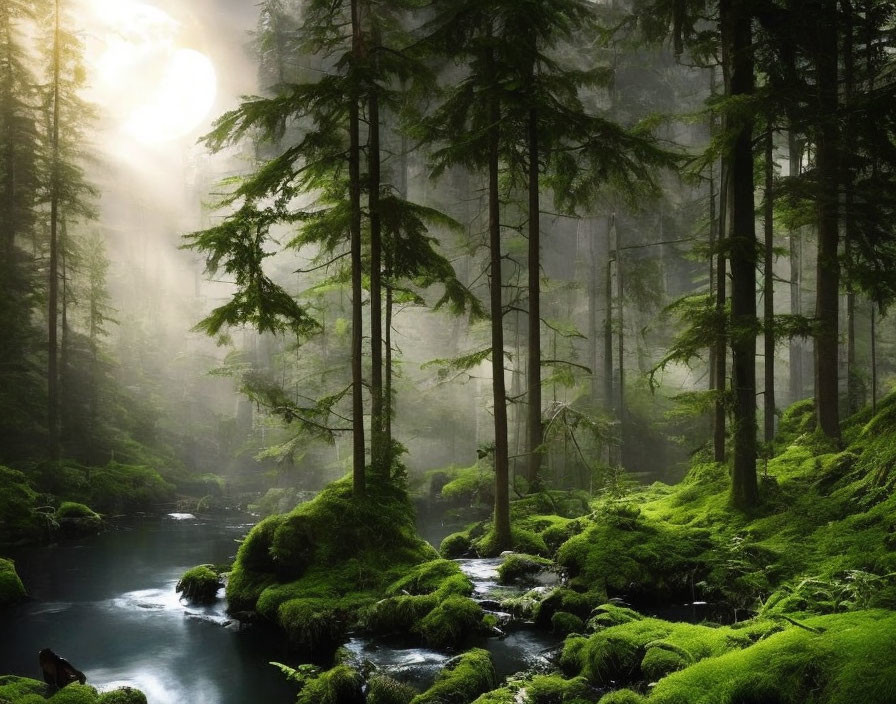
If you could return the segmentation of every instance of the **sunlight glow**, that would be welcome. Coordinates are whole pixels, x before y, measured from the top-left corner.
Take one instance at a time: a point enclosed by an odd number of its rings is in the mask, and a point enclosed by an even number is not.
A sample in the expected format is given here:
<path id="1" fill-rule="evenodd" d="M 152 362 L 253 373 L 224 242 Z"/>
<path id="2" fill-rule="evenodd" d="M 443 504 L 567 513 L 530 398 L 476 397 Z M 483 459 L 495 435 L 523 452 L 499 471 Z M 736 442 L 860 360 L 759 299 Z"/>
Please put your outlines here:
<path id="1" fill-rule="evenodd" d="M 159 8 L 134 0 L 90 0 L 90 38 L 87 55 L 91 85 L 90 98 L 107 111 L 125 134 L 145 144 L 157 144 L 186 136 L 200 127 L 213 106 L 217 90 L 217 78 L 213 62 L 198 50 L 183 47 L 182 24 Z"/>

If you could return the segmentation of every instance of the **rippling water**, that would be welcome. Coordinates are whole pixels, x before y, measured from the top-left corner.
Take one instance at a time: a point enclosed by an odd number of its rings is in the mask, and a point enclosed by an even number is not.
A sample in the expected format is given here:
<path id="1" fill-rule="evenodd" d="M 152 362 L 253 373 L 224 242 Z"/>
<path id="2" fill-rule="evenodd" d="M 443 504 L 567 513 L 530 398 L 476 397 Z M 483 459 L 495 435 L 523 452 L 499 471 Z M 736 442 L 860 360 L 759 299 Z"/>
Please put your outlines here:
<path id="1" fill-rule="evenodd" d="M 288 661 L 280 639 L 262 630 L 240 629 L 225 614 L 223 600 L 207 607 L 183 604 L 175 592 L 176 581 L 185 570 L 197 564 L 231 561 L 240 539 L 252 525 L 241 520 L 208 520 L 180 515 L 130 522 L 116 530 L 80 542 L 31 550 L 14 557 L 32 600 L 1 614 L 0 673 L 41 678 L 36 652 L 48 646 L 86 673 L 89 683 L 103 690 L 123 685 L 137 686 L 147 694 L 150 704 L 244 704 L 251 702 L 286 704 L 295 700 L 295 690 L 268 662 L 272 660 Z"/>

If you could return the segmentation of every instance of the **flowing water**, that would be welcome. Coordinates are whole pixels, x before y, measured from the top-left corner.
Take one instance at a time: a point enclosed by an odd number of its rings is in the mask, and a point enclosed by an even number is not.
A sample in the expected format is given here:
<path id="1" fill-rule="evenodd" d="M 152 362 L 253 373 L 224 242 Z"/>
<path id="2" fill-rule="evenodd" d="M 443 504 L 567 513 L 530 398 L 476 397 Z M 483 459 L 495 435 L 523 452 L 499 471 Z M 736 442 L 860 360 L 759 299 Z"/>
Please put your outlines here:
<path id="1" fill-rule="evenodd" d="M 291 662 L 277 633 L 260 627 L 241 628 L 226 615 L 223 598 L 208 607 L 182 603 L 174 589 L 183 571 L 200 563 L 229 563 L 234 557 L 238 541 L 251 528 L 251 517 L 197 519 L 189 514 L 172 514 L 167 517 L 132 520 L 98 536 L 56 546 L 28 549 L 13 558 L 32 599 L 0 614 L 0 673 L 41 678 L 36 653 L 47 646 L 87 674 L 88 682 L 102 690 L 128 684 L 146 692 L 150 704 L 246 704 L 250 702 L 285 704 L 295 701 L 295 689 L 268 662 Z M 521 593 L 529 587 L 504 587 L 497 583 L 498 560 L 459 560 L 460 568 L 474 581 L 474 598 L 497 616 L 505 637 L 486 638 L 477 644 L 490 650 L 499 677 L 529 668 L 546 669 L 560 641 L 526 624 L 512 621 L 495 606 L 499 599 Z M 358 659 L 423 690 L 454 654 L 423 648 L 405 639 L 353 637 L 345 645 Z"/>
<path id="2" fill-rule="evenodd" d="M 259 629 L 240 630 L 225 614 L 223 599 L 206 608 L 182 604 L 174 590 L 177 580 L 185 570 L 197 564 L 227 562 L 234 557 L 238 541 L 251 527 L 249 516 L 232 519 L 199 519 L 185 515 L 137 520 L 93 538 L 52 547 L 30 549 L 15 557 L 18 570 L 32 599 L 0 614 L 0 673 L 42 678 L 36 653 L 43 647 L 51 648 L 87 675 L 88 682 L 102 690 L 128 684 L 146 692 L 150 704 L 182 704 L 199 701 L 207 704 L 288 703 L 294 701 L 295 689 L 267 662 L 285 659 L 280 639 Z"/>

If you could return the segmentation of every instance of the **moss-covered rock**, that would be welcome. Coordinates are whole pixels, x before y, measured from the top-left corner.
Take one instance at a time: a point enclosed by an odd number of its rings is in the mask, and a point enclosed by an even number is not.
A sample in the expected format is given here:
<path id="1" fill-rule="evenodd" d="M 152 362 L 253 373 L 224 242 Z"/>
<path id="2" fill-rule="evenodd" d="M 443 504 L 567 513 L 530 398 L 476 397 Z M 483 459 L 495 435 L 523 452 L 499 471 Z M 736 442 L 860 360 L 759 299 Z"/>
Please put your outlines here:
<path id="1" fill-rule="evenodd" d="M 554 563 L 550 560 L 537 556 L 521 554 L 513 554 L 506 557 L 498 568 L 499 580 L 501 584 L 511 584 L 515 582 L 530 580 L 534 575 L 553 569 Z"/>
<path id="2" fill-rule="evenodd" d="M 523 553 L 548 557 L 550 553 L 544 540 L 537 532 L 522 528 L 517 525 L 511 525 L 511 542 L 510 549 L 518 553 Z M 498 544 L 494 527 L 490 526 L 488 530 L 480 537 L 472 541 L 472 546 L 476 553 L 485 557 L 494 557 L 500 554 L 504 549 Z"/>
<path id="3" fill-rule="evenodd" d="M 52 516 L 38 511 L 38 495 L 22 472 L 0 465 L 0 544 L 13 544 L 37 541 L 46 537 L 55 526 Z"/>
<path id="4" fill-rule="evenodd" d="M 185 571 L 176 586 L 176 592 L 182 593 L 184 598 L 190 601 L 198 603 L 210 603 L 216 600 L 218 591 L 223 585 L 223 581 L 218 572 L 214 570 L 212 565 L 201 565 Z"/>
<path id="5" fill-rule="evenodd" d="M 61 532 L 65 535 L 74 537 L 95 534 L 102 528 L 102 517 L 88 506 L 79 502 L 65 501 L 58 508 L 55 513 L 55 517 Z"/>
<path id="6" fill-rule="evenodd" d="M 10 702 L 16 704 L 33 704 L 43 702 L 49 693 L 49 688 L 46 683 L 29 678 L 10 675 L 0 675 L 0 702 Z"/>
<path id="7" fill-rule="evenodd" d="M 472 549 L 472 544 L 470 538 L 466 532 L 462 531 L 447 535 L 440 544 L 440 553 L 444 558 L 451 559 L 463 557 L 469 554 Z"/>
<path id="8" fill-rule="evenodd" d="M 0 557 L 0 607 L 9 605 L 18 602 L 26 596 L 26 591 L 15 569 L 14 561 Z"/>
<path id="9" fill-rule="evenodd" d="M 345 664 L 340 664 L 308 681 L 302 689 L 297 698 L 296 704 L 364 704 L 365 700 L 363 689 L 364 679 L 357 671 Z"/>
<path id="10" fill-rule="evenodd" d="M 741 703 L 770 702 L 777 704 L 849 704 L 896 701 L 896 614 L 884 611 L 870 611 L 810 618 L 801 627 L 793 626 L 742 649 L 733 650 L 718 657 L 708 658 L 660 680 L 647 700 L 651 704 L 689 704 L 696 701 Z"/>
<path id="11" fill-rule="evenodd" d="M 564 611 L 556 611 L 551 618 L 552 631 L 557 634 L 564 636 L 574 633 L 583 633 L 585 630 L 585 624 L 583 620 L 574 614 Z"/>
<path id="12" fill-rule="evenodd" d="M 412 704 L 469 704 L 480 695 L 496 687 L 496 677 L 489 653 L 481 649 L 472 649 L 451 660 L 439 674 L 432 687 L 412 700 Z"/>
<path id="13" fill-rule="evenodd" d="M 337 643 L 348 626 L 357 622 L 360 615 L 381 599 L 393 584 L 393 593 L 408 588 L 421 590 L 440 583 L 440 574 L 455 582 L 455 589 L 470 585 L 454 566 L 440 560 L 415 572 L 415 568 L 438 557 L 431 547 L 417 536 L 410 501 L 402 490 L 389 484 L 370 481 L 365 498 L 353 497 L 350 480 L 342 480 L 329 485 L 311 501 L 298 505 L 289 515 L 268 517 L 253 528 L 240 547 L 227 587 L 227 597 L 232 611 L 256 611 L 282 628 L 297 648 L 319 648 Z"/>
<path id="14" fill-rule="evenodd" d="M 53 704 L 96 704 L 99 696 L 97 691 L 94 687 L 85 684 L 73 683 L 59 690 L 47 700 Z"/>
<path id="15" fill-rule="evenodd" d="M 438 648 L 455 648 L 460 646 L 474 634 L 482 629 L 483 612 L 481 606 L 469 598 L 457 595 L 452 595 L 443 600 L 434 608 L 416 625 L 414 630 L 420 633 L 428 644 Z"/>
<path id="16" fill-rule="evenodd" d="M 646 700 L 644 696 L 629 689 L 624 689 L 611 692 L 604 696 L 599 700 L 599 704 L 645 704 Z"/>
<path id="17" fill-rule="evenodd" d="M 366 704 L 409 704 L 418 693 L 413 687 L 381 674 L 375 674 L 369 679 L 368 686 Z"/>
<path id="18" fill-rule="evenodd" d="M 147 698 L 141 691 L 130 687 L 124 687 L 99 694 L 98 704 L 147 704 Z"/>

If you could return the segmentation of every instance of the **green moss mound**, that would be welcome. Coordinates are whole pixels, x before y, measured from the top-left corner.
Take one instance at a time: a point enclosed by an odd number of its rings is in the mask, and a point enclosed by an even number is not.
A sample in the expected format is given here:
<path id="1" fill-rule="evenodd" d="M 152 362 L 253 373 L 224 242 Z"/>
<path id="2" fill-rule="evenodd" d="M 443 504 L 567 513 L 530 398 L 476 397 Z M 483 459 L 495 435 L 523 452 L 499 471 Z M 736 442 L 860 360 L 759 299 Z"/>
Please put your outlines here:
<path id="1" fill-rule="evenodd" d="M 364 682 L 363 677 L 355 670 L 346 664 L 340 664 L 308 681 L 302 689 L 296 700 L 296 704 L 364 704 L 365 700 L 363 689 Z"/>
<path id="2" fill-rule="evenodd" d="M 100 530 L 102 525 L 102 517 L 88 506 L 79 502 L 65 501 L 58 508 L 55 513 L 55 517 L 61 532 L 67 536 L 80 536 L 94 534 Z"/>
<path id="3" fill-rule="evenodd" d="M 98 699 L 98 704 L 147 704 L 147 698 L 142 692 L 136 689 L 128 687 L 124 687 L 104 693 L 101 693 Z"/>
<path id="4" fill-rule="evenodd" d="M 515 582 L 530 579 L 537 574 L 551 569 L 555 565 L 550 560 L 537 556 L 521 554 L 511 554 L 505 559 L 498 568 L 499 580 L 501 584 L 511 584 Z"/>
<path id="5" fill-rule="evenodd" d="M 26 591 L 15 569 L 14 561 L 0 557 L 0 607 L 9 605 L 18 602 L 26 596 Z"/>
<path id="6" fill-rule="evenodd" d="M 99 695 L 97 691 L 94 687 L 85 684 L 73 683 L 59 690 L 47 700 L 55 704 L 95 704 L 98 700 Z"/>
<path id="7" fill-rule="evenodd" d="M 223 581 L 217 572 L 209 565 L 200 565 L 186 571 L 181 577 L 176 586 L 176 593 L 182 593 L 184 598 L 194 603 L 210 603 L 216 600 L 219 588 L 223 586 Z"/>
<path id="8" fill-rule="evenodd" d="M 463 644 L 470 636 L 481 628 L 483 615 L 482 608 L 474 601 L 464 596 L 452 595 L 443 600 L 421 619 L 414 629 L 421 634 L 427 643 L 437 648 L 456 648 Z"/>
<path id="9" fill-rule="evenodd" d="M 46 537 L 56 527 L 52 515 L 38 511 L 38 496 L 23 473 L 0 465 L 0 544 L 13 544 L 34 542 Z"/>
<path id="10" fill-rule="evenodd" d="M 727 702 L 736 703 L 769 702 L 776 704 L 848 704 L 896 701 L 896 614 L 883 610 L 807 618 L 802 627 L 792 626 L 748 647 L 696 663 L 659 681 L 647 701 L 651 704 L 690 704 L 694 702 Z"/>
<path id="11" fill-rule="evenodd" d="M 415 697 L 410 704 L 469 704 L 478 697 L 496 686 L 496 677 L 489 653 L 481 649 L 472 649 L 450 661 L 437 677 L 433 685 L 425 692 Z"/>
<path id="12" fill-rule="evenodd" d="M 40 681 L 28 678 L 9 675 L 1 675 L 0 680 L 0 702 L 10 702 L 14 704 L 31 704 L 44 701 L 49 691 L 48 685 Z"/>
<path id="13" fill-rule="evenodd" d="M 472 548 L 472 544 L 468 534 L 462 531 L 451 534 L 445 537 L 440 544 L 440 553 L 444 558 L 451 559 L 463 557 L 470 553 Z"/>
<path id="14" fill-rule="evenodd" d="M 277 624 L 287 633 L 293 646 L 299 649 L 329 648 L 339 641 L 348 626 L 356 622 L 360 614 L 382 598 L 392 584 L 394 591 L 409 587 L 423 590 L 441 581 L 443 577 L 463 577 L 444 564 L 430 565 L 415 572 L 415 568 L 438 557 L 434 550 L 416 535 L 412 507 L 404 490 L 388 484 L 370 480 L 365 497 L 357 500 L 352 494 L 351 481 L 344 479 L 329 485 L 311 501 L 299 505 L 290 514 L 267 517 L 253 528 L 240 547 L 227 587 L 227 597 L 231 611 L 255 611 Z"/>
<path id="15" fill-rule="evenodd" d="M 375 674 L 369 679 L 366 704 L 409 704 L 417 694 L 416 690 L 408 685 L 392 678 L 381 674 Z"/>
<path id="16" fill-rule="evenodd" d="M 669 622 L 658 619 L 642 617 L 625 610 L 616 612 L 619 623 L 603 627 L 586 639 L 581 638 L 567 639 L 561 659 L 562 667 L 566 672 L 583 676 L 596 685 L 629 684 L 654 681 L 674 671 L 705 659 L 746 647 L 782 628 L 773 621 L 749 622 L 728 627 L 718 627 Z M 605 615 L 612 615 L 613 611 L 604 611 Z M 591 625 L 598 625 L 592 618 Z"/>

